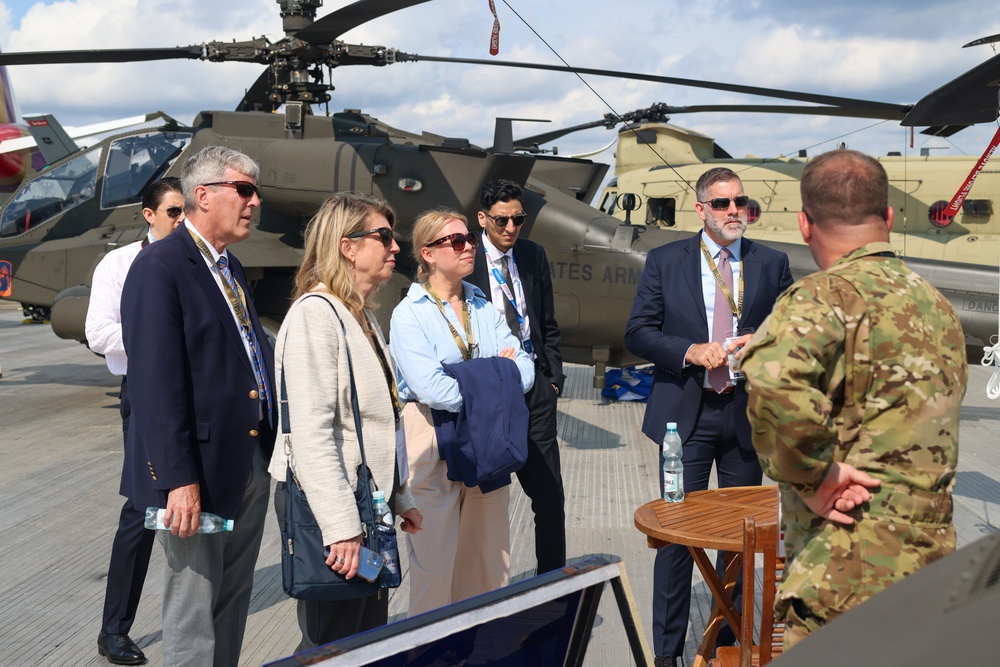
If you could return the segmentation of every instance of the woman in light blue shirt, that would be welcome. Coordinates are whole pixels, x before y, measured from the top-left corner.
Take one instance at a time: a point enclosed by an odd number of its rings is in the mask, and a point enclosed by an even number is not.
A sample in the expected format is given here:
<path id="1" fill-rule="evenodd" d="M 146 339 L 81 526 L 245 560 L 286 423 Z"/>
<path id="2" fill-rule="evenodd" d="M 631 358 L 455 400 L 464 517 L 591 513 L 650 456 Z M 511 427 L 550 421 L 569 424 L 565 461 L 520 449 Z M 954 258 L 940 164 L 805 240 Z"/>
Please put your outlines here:
<path id="1" fill-rule="evenodd" d="M 410 568 L 409 616 L 505 586 L 509 576 L 509 485 L 488 493 L 447 479 L 447 467 L 438 450 L 431 409 L 458 412 L 463 404 L 457 381 L 445 373 L 442 365 L 480 357 L 498 356 L 514 360 L 520 372 L 523 391 L 528 391 L 534 382 L 534 365 L 496 308 L 487 302 L 479 288 L 461 280 L 472 273 L 478 235 L 468 231 L 466 217 L 454 211 L 436 210 L 420 215 L 414 225 L 412 243 L 418 266 L 417 279 L 393 313 L 390 328 L 390 348 L 400 376 L 400 399 L 407 401 L 402 413 L 408 463 L 408 485 L 423 515 L 423 531 L 407 536 Z"/>

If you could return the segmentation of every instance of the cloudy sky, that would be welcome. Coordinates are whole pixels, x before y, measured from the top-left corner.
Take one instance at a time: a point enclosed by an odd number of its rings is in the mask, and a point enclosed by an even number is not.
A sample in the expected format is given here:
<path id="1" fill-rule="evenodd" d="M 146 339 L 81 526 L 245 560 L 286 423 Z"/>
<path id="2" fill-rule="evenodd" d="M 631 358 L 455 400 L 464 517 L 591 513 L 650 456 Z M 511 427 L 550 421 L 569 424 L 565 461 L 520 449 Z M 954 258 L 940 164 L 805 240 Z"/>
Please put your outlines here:
<path id="1" fill-rule="evenodd" d="M 495 0 L 501 23 L 499 59 L 559 64 L 558 55 L 572 65 L 737 83 L 908 104 L 995 54 L 989 45 L 962 49 L 964 42 L 1000 32 L 1000 18 L 980 0 L 849 0 L 819 4 L 788 0 L 702 0 L 698 2 L 646 0 L 618 3 L 596 0 Z M 466 138 L 479 145 L 491 145 L 495 116 L 550 119 L 551 125 L 515 124 L 515 137 L 590 121 L 610 111 L 602 100 L 573 75 L 454 64 L 402 63 L 382 68 L 346 67 L 334 72 L 333 111 L 356 107 L 398 128 Z M 276 0 L 14 0 L 0 3 L 0 47 L 4 52 L 47 50 L 177 46 L 216 40 L 245 40 L 265 34 L 274 41 L 283 36 Z M 75 126 L 161 110 L 187 124 L 200 109 L 232 109 L 263 68 L 252 64 L 169 61 L 154 63 L 15 67 L 10 73 L 23 113 L 53 113 L 66 125 Z M 996 128 L 988 125 L 965 130 L 948 140 L 917 135 L 911 150 L 908 132 L 893 122 L 800 116 L 728 114 L 677 115 L 671 122 L 713 136 L 732 156 L 793 154 L 805 147 L 813 155 L 840 143 L 876 154 L 897 150 L 917 153 L 922 146 L 942 147 L 933 154 L 981 154 Z M 436 0 L 382 17 L 342 36 L 348 42 L 382 45 L 413 53 L 487 59 L 492 20 L 487 0 Z M 677 105 L 720 103 L 776 103 L 780 101 L 660 84 L 588 76 L 588 82 L 617 113 L 661 102 Z M 595 129 L 556 141 L 561 155 L 597 149 L 615 138 L 611 131 Z M 321 16 L 349 4 L 344 0 L 326 0 Z M 610 150 L 593 159 L 612 162 Z"/>

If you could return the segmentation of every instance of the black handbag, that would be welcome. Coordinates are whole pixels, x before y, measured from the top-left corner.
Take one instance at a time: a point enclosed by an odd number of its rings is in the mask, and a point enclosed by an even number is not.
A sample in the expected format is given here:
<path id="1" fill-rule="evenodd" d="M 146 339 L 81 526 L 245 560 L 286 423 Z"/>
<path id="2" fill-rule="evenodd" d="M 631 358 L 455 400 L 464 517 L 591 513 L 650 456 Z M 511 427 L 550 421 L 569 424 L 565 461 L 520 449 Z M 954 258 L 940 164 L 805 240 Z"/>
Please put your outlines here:
<path id="1" fill-rule="evenodd" d="M 396 588 L 400 583 L 399 572 L 393 573 L 385 566 L 376 581 L 369 582 L 356 575 L 349 580 L 326 565 L 322 534 L 305 494 L 298 483 L 289 464 L 286 472 L 285 499 L 285 527 L 282 533 L 282 583 L 284 591 L 291 597 L 302 600 L 329 601 L 353 599 L 374 595 L 384 588 Z M 351 400 L 362 463 L 358 466 L 358 486 L 354 493 L 363 530 L 363 543 L 370 550 L 383 553 L 392 548 L 398 554 L 395 530 L 376 530 L 372 495 L 373 487 L 377 489 L 366 461 L 362 435 L 361 422 L 350 352 L 346 340 L 347 334 L 345 325 L 334 307 L 327 301 L 342 327 L 351 383 Z M 291 435 L 285 378 L 283 369 L 280 380 L 280 404 L 282 423 L 282 434 L 287 438 Z"/>

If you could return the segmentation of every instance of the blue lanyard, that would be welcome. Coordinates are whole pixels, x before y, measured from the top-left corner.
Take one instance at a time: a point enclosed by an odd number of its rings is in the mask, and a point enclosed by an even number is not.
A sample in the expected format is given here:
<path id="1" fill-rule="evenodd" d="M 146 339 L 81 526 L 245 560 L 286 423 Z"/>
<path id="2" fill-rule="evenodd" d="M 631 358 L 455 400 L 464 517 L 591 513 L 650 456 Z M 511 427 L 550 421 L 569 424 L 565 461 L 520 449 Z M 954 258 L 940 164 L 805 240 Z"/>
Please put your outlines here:
<path id="1" fill-rule="evenodd" d="M 519 325 L 523 328 L 523 318 L 519 311 L 514 297 L 509 286 L 505 282 L 499 270 L 495 266 L 491 270 L 500 288 L 513 307 L 516 315 L 517 315 Z"/>

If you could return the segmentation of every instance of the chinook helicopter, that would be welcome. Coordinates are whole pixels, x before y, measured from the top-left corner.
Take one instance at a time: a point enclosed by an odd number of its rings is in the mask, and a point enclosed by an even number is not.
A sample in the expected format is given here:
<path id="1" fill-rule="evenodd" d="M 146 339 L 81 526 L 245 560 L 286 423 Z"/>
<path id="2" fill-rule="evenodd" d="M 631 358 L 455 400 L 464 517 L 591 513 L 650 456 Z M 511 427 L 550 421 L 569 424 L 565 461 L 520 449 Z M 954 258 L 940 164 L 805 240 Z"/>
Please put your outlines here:
<path id="1" fill-rule="evenodd" d="M 609 166 L 591 161 L 515 150 L 526 142 L 512 140 L 510 120 L 498 120 L 493 146 L 483 149 L 464 139 L 401 131 L 355 109 L 324 116 L 315 115 L 311 106 L 327 102 L 332 85 L 324 79 L 322 67 L 436 61 L 552 69 L 675 83 L 689 81 L 622 72 L 415 55 L 384 47 L 346 44 L 338 36 L 372 19 L 428 0 L 360 0 L 316 20 L 320 0 L 278 0 L 285 36 L 274 43 L 263 37 L 245 42 L 213 42 L 187 47 L 0 54 L 0 65 L 15 66 L 48 63 L 125 62 L 176 58 L 249 62 L 267 66 L 233 111 L 202 111 L 189 126 L 168 118 L 164 124 L 114 135 L 66 157 L 23 184 L 0 214 L 0 272 L 6 263 L 7 281 L 0 281 L 0 297 L 17 301 L 36 319 L 49 319 L 58 336 L 83 341 L 90 282 L 95 266 L 109 249 L 141 239 L 147 227 L 137 215 L 143 187 L 162 176 L 178 174 L 182 157 L 214 143 L 236 147 L 260 162 L 263 202 L 251 236 L 237 250 L 250 282 L 258 313 L 275 328 L 288 308 L 292 276 L 300 260 L 304 225 L 329 193 L 348 189 L 384 196 L 398 212 L 397 236 L 403 247 L 382 310 L 389 312 L 416 270 L 408 256 L 409 224 L 419 211 L 443 205 L 476 217 L 479 189 L 489 178 L 506 177 L 525 184 L 527 221 L 522 233 L 546 247 L 552 269 L 557 319 L 563 334 L 562 345 L 565 360 L 597 366 L 596 385 L 606 365 L 620 366 L 636 361 L 622 346 L 623 328 L 648 249 L 691 235 L 689 231 L 625 222 L 586 204 L 595 198 Z M 975 299 L 993 309 L 962 315 L 969 339 L 982 340 L 996 330 L 996 280 L 987 286 L 971 282 L 956 268 L 937 261 L 930 266 L 936 283 L 953 299 Z M 873 109 L 902 119 L 909 107 L 755 88 L 761 94 L 824 104 L 823 112 L 859 114 Z M 788 254 L 796 278 L 816 269 L 807 249 L 799 243 L 770 243 Z M 717 90 L 749 89 L 717 84 Z"/>

